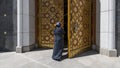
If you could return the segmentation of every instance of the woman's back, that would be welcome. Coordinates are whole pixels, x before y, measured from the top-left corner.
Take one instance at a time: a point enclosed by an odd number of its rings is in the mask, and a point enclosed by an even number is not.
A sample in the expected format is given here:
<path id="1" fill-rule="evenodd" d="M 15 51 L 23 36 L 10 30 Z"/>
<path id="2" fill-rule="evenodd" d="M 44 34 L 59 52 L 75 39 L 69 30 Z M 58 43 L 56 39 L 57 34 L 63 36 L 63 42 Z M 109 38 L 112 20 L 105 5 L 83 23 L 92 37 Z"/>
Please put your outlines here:
<path id="1" fill-rule="evenodd" d="M 62 37 L 64 33 L 63 29 L 60 27 L 56 27 L 54 31 L 54 35 L 57 36 L 58 36 Z"/>

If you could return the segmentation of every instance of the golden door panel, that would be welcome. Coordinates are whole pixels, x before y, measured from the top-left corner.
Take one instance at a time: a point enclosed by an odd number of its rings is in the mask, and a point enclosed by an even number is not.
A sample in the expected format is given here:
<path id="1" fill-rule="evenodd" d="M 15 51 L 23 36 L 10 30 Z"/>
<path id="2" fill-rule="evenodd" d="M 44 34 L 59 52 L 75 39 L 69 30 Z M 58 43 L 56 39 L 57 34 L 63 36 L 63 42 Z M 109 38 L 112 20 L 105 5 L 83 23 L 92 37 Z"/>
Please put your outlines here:
<path id="1" fill-rule="evenodd" d="M 73 57 L 77 54 L 83 52 L 87 49 L 91 47 L 91 0 L 68 0 L 68 40 L 69 44 L 68 42 L 69 46 L 68 44 L 69 48 L 68 49 L 69 53 L 69 57 Z"/>
<path id="2" fill-rule="evenodd" d="M 38 43 L 39 41 L 39 46 L 42 47 L 44 47 L 53 48 L 54 40 L 53 29 L 54 31 L 55 26 L 54 26 L 57 21 L 60 21 L 63 27 L 64 23 L 62 22 L 64 22 L 63 18 L 64 20 L 64 4 L 63 0 L 39 0 L 39 6 L 38 10 L 39 8 L 38 15 L 39 18 L 38 19 L 39 24 L 38 22 L 39 28 L 38 26 L 39 31 L 39 35 L 37 36 L 39 36 Z"/>

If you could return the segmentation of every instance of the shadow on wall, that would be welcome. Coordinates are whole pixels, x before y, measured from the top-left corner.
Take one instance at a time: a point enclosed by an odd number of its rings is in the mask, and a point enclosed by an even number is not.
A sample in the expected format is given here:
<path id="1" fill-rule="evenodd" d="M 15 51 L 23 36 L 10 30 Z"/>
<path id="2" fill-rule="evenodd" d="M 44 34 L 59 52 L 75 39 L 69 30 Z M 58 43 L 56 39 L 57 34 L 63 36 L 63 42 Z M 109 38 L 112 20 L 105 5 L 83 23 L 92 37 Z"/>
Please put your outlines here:
<path id="1" fill-rule="evenodd" d="M 100 13 L 101 9 L 100 11 L 101 7 L 100 0 L 96 0 L 96 49 L 99 53 L 100 49 Z"/>
<path id="2" fill-rule="evenodd" d="M 17 27 L 17 13 L 16 15 L 17 7 L 16 9 L 17 5 L 17 2 L 16 4 L 17 0 L 0 0 L 0 51 L 15 51 L 16 47 L 17 35 L 17 29 L 16 31 Z"/>
<path id="3" fill-rule="evenodd" d="M 116 19 L 116 26 L 115 24 L 116 28 L 115 27 L 116 31 L 116 34 L 115 39 L 116 37 L 115 41 L 116 39 L 116 47 L 118 55 L 119 57 L 120 55 L 120 0 L 116 0 L 116 17 L 115 15 Z"/>

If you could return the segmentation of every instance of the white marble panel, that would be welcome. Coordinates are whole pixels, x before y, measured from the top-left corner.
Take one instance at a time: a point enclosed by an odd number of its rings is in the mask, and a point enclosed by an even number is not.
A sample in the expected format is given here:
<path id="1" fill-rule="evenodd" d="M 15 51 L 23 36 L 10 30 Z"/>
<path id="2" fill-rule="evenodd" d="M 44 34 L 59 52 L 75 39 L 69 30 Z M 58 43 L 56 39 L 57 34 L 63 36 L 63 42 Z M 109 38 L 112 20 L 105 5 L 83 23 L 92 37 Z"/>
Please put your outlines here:
<path id="1" fill-rule="evenodd" d="M 115 10 L 115 1 L 117 0 L 109 0 L 109 10 Z"/>
<path id="2" fill-rule="evenodd" d="M 100 32 L 108 32 L 108 12 L 103 12 L 101 13 L 100 26 Z"/>
<path id="3" fill-rule="evenodd" d="M 29 22 L 30 24 L 29 19 L 29 15 L 23 15 L 23 32 L 29 32 L 29 24 L 30 26 Z"/>
<path id="4" fill-rule="evenodd" d="M 115 11 L 109 11 L 109 32 L 111 32 L 115 33 Z"/>
<path id="5" fill-rule="evenodd" d="M 23 33 L 21 32 L 17 34 L 17 46 L 19 47 L 23 45 Z"/>
<path id="6" fill-rule="evenodd" d="M 102 13 L 104 11 L 108 11 L 108 5 L 109 1 L 108 3 L 109 0 L 100 0 L 101 9 Z"/>
<path id="7" fill-rule="evenodd" d="M 100 36 L 100 48 L 107 49 L 108 47 L 108 42 L 109 44 L 108 38 L 109 40 L 108 35 L 108 33 L 101 33 Z"/>
<path id="8" fill-rule="evenodd" d="M 18 15 L 22 15 L 23 13 L 23 3 L 22 5 L 23 1 L 24 0 L 17 0 L 17 13 Z"/>
<path id="9" fill-rule="evenodd" d="M 17 32 L 23 32 L 23 15 L 19 15 L 18 14 L 19 18 L 17 21 Z"/>
<path id="10" fill-rule="evenodd" d="M 108 49 L 115 49 L 115 33 L 109 33 L 108 38 L 109 36 L 109 40 Z"/>
<path id="11" fill-rule="evenodd" d="M 29 0 L 23 0 L 23 14 L 25 15 L 29 15 Z"/>
<path id="12" fill-rule="evenodd" d="M 30 44 L 29 43 L 29 38 L 30 40 L 29 35 L 29 33 L 27 32 L 25 33 L 23 33 L 23 46 L 29 46 Z"/>

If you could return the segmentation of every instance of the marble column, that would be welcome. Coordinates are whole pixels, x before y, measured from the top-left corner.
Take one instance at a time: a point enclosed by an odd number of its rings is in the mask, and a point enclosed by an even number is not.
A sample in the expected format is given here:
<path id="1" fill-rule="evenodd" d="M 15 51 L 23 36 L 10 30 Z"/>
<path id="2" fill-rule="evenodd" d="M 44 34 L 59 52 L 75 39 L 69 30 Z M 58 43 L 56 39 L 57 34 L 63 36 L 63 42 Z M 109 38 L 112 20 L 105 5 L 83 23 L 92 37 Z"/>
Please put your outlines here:
<path id="1" fill-rule="evenodd" d="M 100 0 L 101 5 L 101 9 L 100 14 L 101 15 L 100 22 L 100 53 L 103 55 L 107 55 L 108 56 L 113 57 L 117 56 L 117 50 L 115 48 L 115 1 L 117 0 Z"/>
<path id="2" fill-rule="evenodd" d="M 17 0 L 17 4 L 18 2 L 17 7 L 17 17 L 18 15 L 17 22 L 17 43 L 16 52 L 18 52 L 18 53 L 30 51 L 35 45 L 35 0 Z"/>
<path id="3" fill-rule="evenodd" d="M 17 0 L 17 43 L 16 52 L 18 53 L 22 53 L 22 49 L 23 41 L 23 32 L 22 34 L 23 30 L 23 7 L 22 9 L 23 5 L 23 0 Z"/>

